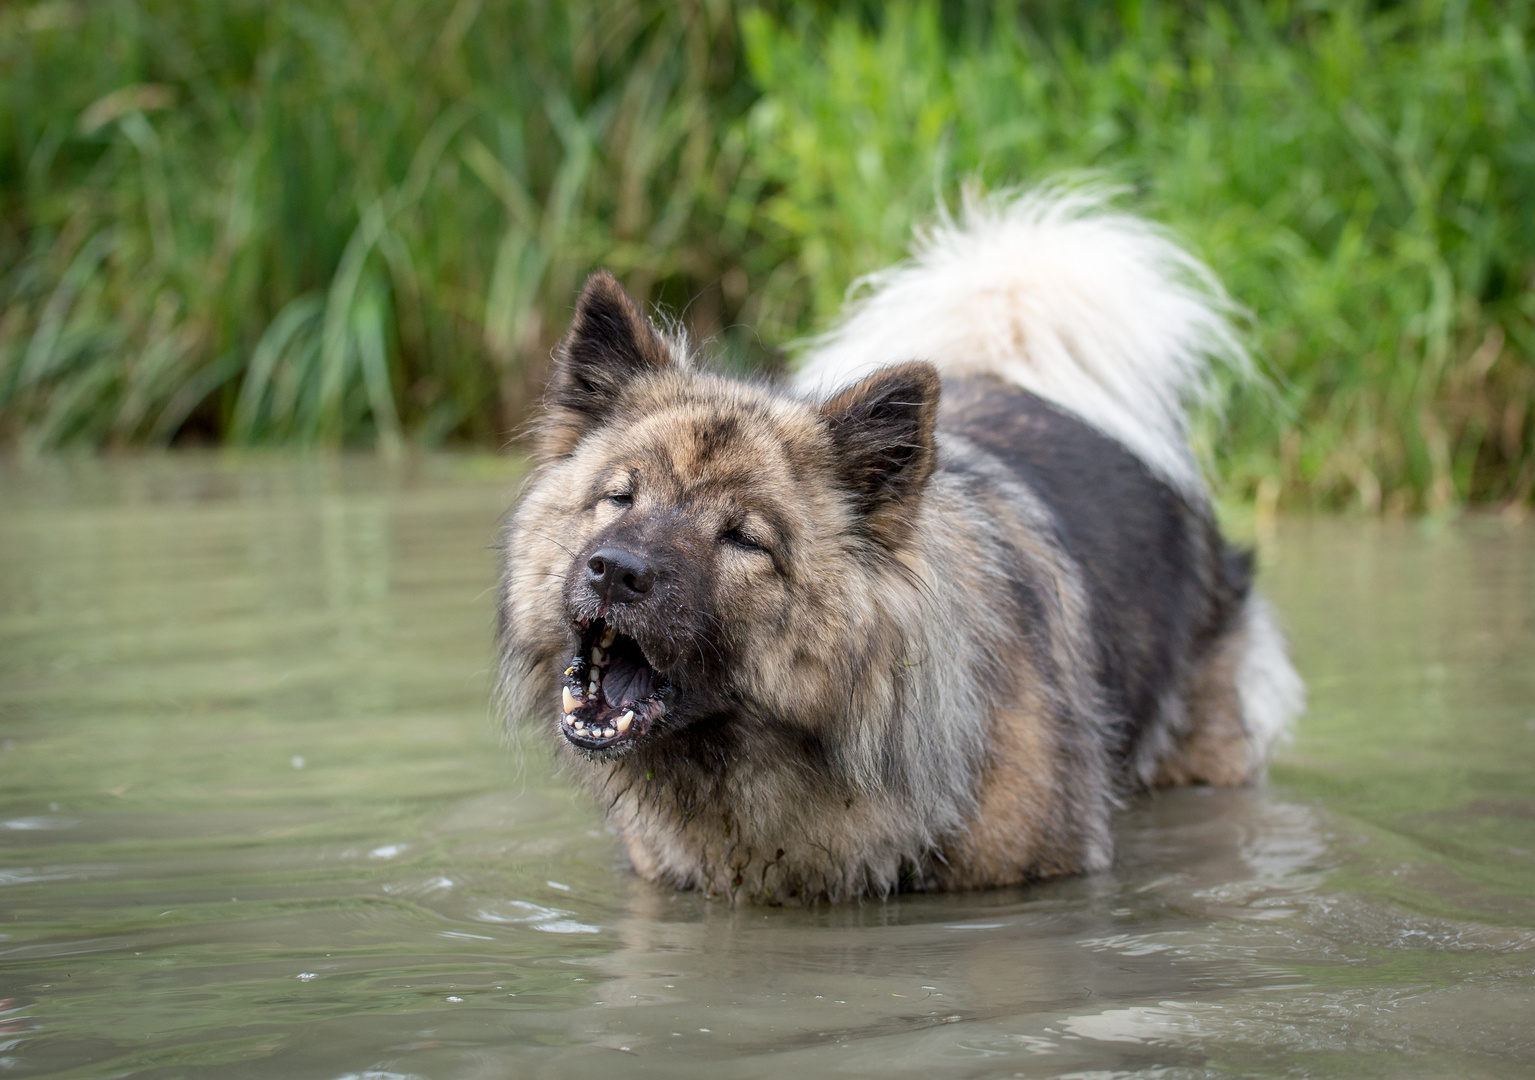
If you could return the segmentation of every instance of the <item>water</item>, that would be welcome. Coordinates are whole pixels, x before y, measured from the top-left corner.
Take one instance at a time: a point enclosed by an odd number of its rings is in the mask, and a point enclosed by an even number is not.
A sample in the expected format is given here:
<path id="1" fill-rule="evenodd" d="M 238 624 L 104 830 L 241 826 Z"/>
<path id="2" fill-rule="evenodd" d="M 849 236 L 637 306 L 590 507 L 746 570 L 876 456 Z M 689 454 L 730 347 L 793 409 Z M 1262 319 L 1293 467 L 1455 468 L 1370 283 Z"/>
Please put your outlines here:
<path id="1" fill-rule="evenodd" d="M 1267 586 L 1292 630 L 1313 708 L 1262 790 L 1178 791 L 1137 802 L 1119 818 L 1113 872 L 1034 888 L 806 910 L 734 909 L 635 881 L 597 813 L 554 772 L 539 741 L 505 745 L 487 708 L 493 529 L 516 478 L 503 462 L 442 457 L 407 463 L 176 457 L 0 466 L 0 1076 L 193 1078 L 879 1075 L 893 1077 L 1529 1076 L 1535 1054 L 1535 528 L 1476 518 L 1442 528 L 1351 520 L 1286 521 L 1264 539 Z"/>

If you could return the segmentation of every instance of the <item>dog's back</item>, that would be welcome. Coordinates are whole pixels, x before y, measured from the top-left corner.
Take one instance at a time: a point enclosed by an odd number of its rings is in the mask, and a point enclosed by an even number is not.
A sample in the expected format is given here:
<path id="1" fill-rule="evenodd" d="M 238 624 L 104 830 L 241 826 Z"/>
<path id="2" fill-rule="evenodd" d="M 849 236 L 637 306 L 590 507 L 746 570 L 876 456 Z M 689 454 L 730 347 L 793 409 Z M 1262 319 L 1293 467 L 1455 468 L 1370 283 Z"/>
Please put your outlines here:
<path id="1" fill-rule="evenodd" d="M 816 343 L 799 378 L 808 389 L 837 386 L 893 360 L 926 359 L 945 377 L 938 433 L 948 442 L 937 467 L 964 470 L 977 454 L 1003 465 L 1045 508 L 1087 590 L 1098 686 L 1111 731 L 1111 749 L 1125 779 L 1142 784 L 1240 783 L 1261 775 L 1271 745 L 1302 707 L 1304 692 L 1267 605 L 1251 590 L 1251 556 L 1223 542 L 1188 437 L 1188 407 L 1207 387 L 1212 361 L 1245 376 L 1251 365 L 1226 320 L 1231 304 L 1209 271 L 1158 229 L 1139 218 L 1107 211 L 1091 190 L 1047 190 L 968 202 L 961 222 L 946 221 L 922 239 L 914 260 L 866 279 L 864 296 L 839 327 Z"/>
<path id="2" fill-rule="evenodd" d="M 1092 661 L 1110 728 L 1109 749 L 1121 770 L 1131 769 L 1130 780 L 1155 781 L 1168 747 L 1199 727 L 1219 726 L 1224 733 L 1218 761 L 1204 760 L 1180 780 L 1238 784 L 1250 775 L 1264 748 L 1246 745 L 1237 715 L 1190 688 L 1218 642 L 1237 627 L 1251 588 L 1251 557 L 1224 544 L 1204 502 L 1189 500 L 1116 441 L 1036 395 L 993 377 L 972 377 L 946 382 L 938 429 L 949 447 L 938 468 L 967 468 L 977 455 L 989 456 L 1022 482 L 1048 512 L 1059 543 L 1079 567 L 1090 605 Z"/>

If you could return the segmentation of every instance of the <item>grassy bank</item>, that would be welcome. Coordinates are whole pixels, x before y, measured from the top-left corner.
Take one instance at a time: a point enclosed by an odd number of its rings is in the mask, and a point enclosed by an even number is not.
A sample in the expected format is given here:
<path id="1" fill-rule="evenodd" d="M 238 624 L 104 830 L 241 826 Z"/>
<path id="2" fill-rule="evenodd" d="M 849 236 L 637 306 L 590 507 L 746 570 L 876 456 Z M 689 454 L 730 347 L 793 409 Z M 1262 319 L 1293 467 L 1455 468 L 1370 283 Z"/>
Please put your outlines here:
<path id="1" fill-rule="evenodd" d="M 1087 170 L 1126 187 L 1125 203 L 1177 228 L 1253 312 L 1249 333 L 1270 385 L 1234 389 L 1213 456 L 1229 493 L 1263 501 L 1421 510 L 1468 500 L 1529 500 L 1535 487 L 1535 15 L 1526 3 L 1297 4 L 1033 3 L 1014 11 L 946 5 L 738 7 L 724 4 L 482 5 L 475 0 L 112 3 L 7 5 L 0 24 L 0 435 L 29 446 L 139 444 L 198 438 L 235 443 L 498 443 L 524 418 L 582 275 L 606 264 L 741 364 L 776 363 L 776 347 L 825 325 L 852 279 L 901 255 L 911 228 L 972 178 L 992 187 Z"/>

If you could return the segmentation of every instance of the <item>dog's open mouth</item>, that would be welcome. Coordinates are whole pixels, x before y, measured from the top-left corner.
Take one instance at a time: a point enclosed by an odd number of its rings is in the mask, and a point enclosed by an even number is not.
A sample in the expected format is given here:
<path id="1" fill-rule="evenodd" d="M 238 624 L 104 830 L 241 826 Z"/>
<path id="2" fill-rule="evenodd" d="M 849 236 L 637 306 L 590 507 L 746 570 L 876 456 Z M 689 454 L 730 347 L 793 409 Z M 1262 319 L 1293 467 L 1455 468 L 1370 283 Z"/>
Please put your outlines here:
<path id="1" fill-rule="evenodd" d="M 579 623 L 580 647 L 566 671 L 562 694 L 562 732 L 571 743 L 583 749 L 597 750 L 615 747 L 645 735 L 666 711 L 663 695 L 668 686 L 665 678 L 650 665 L 638 644 L 599 618 Z"/>

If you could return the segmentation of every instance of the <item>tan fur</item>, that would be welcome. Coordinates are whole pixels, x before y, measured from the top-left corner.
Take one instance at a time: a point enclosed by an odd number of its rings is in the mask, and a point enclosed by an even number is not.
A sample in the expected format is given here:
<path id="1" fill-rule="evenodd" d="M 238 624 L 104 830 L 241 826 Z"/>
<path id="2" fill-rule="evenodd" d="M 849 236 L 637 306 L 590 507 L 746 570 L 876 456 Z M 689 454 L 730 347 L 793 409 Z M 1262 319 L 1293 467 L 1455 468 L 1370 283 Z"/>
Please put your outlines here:
<path id="1" fill-rule="evenodd" d="M 963 889 L 1021 883 L 1031 876 L 1043 877 L 1082 870 L 1081 858 L 1071 850 L 1048 850 L 1050 818 L 1056 795 L 1050 769 L 1056 757 L 1048 723 L 1037 709 L 1021 708 L 999 710 L 992 727 L 992 755 L 978 782 L 977 811 L 965 831 L 943 853 L 942 866 L 934 875 L 944 888 Z M 1032 849 L 1020 849 L 1020 842 L 1030 844 Z"/>
<path id="2" fill-rule="evenodd" d="M 1195 672 L 1189 690 L 1189 730 L 1178 739 L 1175 749 L 1160 760 L 1152 782 L 1159 787 L 1204 784 L 1223 787 L 1241 786 L 1254 779 L 1263 762 L 1253 760 L 1251 739 L 1243 726 L 1241 704 L 1237 689 L 1238 669 L 1248 644 L 1245 633 L 1237 630 L 1221 640 Z"/>

